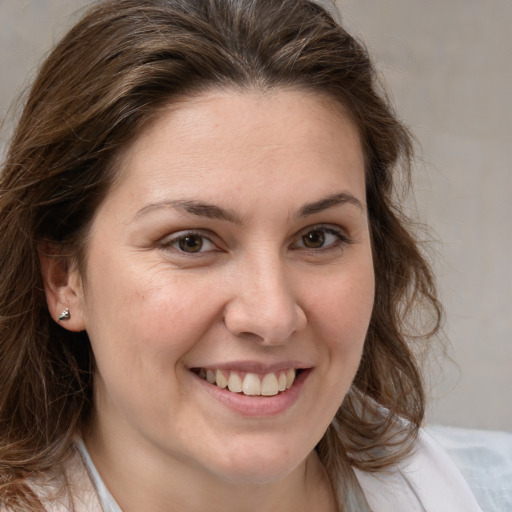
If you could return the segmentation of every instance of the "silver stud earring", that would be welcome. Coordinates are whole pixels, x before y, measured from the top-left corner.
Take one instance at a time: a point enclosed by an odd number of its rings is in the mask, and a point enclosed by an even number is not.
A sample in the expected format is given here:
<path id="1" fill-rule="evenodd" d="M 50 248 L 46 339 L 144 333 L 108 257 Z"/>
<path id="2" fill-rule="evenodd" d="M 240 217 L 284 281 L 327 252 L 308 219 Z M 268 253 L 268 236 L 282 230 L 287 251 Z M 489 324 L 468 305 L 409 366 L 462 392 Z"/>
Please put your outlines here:
<path id="1" fill-rule="evenodd" d="M 69 320 L 70 318 L 70 312 L 68 308 L 65 308 L 61 313 L 59 316 L 59 321 Z"/>

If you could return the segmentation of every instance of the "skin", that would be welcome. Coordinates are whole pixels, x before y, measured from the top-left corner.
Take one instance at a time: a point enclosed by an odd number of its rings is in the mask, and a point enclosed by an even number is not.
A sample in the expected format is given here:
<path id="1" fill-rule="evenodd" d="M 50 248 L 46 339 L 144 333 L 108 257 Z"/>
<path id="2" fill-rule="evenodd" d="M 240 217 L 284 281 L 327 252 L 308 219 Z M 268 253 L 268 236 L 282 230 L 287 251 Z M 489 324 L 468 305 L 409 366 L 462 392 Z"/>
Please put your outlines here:
<path id="1" fill-rule="evenodd" d="M 374 275 L 365 201 L 364 158 L 357 130 L 342 110 L 322 97 L 302 91 L 284 89 L 271 92 L 212 91 L 171 106 L 149 125 L 121 156 L 118 180 L 96 213 L 89 237 L 85 276 L 72 265 L 63 269 L 53 258 L 43 259 L 48 304 L 55 319 L 68 306 L 72 317 L 61 325 L 72 330 L 87 330 L 96 360 L 95 414 L 85 440 L 97 468 L 123 510 L 165 510 L 210 511 L 335 510 L 331 487 L 314 451 L 349 388 L 358 367 L 374 300 Z M 309 370 L 293 402 L 277 414 L 244 414 L 211 395 L 191 368 L 241 364 L 296 365 Z M 228 213 L 221 219 L 213 208 L 191 211 L 182 201 L 208 203 Z M 184 251 L 184 236 L 191 232 L 195 253 Z"/>

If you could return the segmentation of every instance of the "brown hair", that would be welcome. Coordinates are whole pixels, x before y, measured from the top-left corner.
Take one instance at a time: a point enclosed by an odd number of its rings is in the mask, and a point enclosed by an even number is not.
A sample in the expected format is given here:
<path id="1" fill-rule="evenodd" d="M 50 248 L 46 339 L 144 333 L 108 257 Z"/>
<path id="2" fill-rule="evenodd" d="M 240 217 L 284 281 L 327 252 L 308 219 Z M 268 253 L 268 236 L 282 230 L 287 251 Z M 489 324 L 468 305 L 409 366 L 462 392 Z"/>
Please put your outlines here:
<path id="1" fill-rule="evenodd" d="M 373 66 L 363 46 L 347 33 L 318 3 L 307 0 L 108 0 L 97 3 L 55 48 L 42 66 L 27 99 L 0 175 L 0 501 L 16 510 L 25 510 L 37 501 L 22 483 L 28 475 L 57 467 L 67 453 L 74 433 L 88 416 L 92 408 L 93 362 L 87 334 L 69 332 L 52 321 L 47 310 L 38 258 L 38 245 L 45 240 L 59 247 L 63 256 L 82 257 L 90 220 L 114 180 L 116 155 L 166 103 L 212 88 L 243 89 L 298 88 L 324 94 L 348 111 L 360 132 L 365 151 L 368 216 L 370 221 L 376 279 L 376 299 L 361 364 L 351 389 L 317 449 L 334 483 L 351 466 L 372 472 L 389 466 L 407 454 L 424 414 L 424 395 L 418 367 L 411 346 L 412 335 L 428 337 L 438 329 L 441 314 L 430 269 L 397 203 L 395 185 L 408 180 L 413 152 L 410 134 L 397 119 L 378 84 Z M 407 333 L 407 320 L 417 304 L 432 311 L 433 322 L 427 333 Z"/>

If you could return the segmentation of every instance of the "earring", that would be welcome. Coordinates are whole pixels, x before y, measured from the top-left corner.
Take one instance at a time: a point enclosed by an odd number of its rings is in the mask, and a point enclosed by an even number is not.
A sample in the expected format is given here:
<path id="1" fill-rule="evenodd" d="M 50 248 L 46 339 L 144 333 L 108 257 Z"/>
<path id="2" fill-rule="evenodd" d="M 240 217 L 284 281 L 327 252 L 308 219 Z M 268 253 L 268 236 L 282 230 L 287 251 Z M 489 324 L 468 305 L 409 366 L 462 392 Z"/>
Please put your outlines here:
<path id="1" fill-rule="evenodd" d="M 71 315 L 70 316 L 70 312 L 68 308 L 65 308 L 61 313 L 59 316 L 59 321 L 69 320 Z"/>

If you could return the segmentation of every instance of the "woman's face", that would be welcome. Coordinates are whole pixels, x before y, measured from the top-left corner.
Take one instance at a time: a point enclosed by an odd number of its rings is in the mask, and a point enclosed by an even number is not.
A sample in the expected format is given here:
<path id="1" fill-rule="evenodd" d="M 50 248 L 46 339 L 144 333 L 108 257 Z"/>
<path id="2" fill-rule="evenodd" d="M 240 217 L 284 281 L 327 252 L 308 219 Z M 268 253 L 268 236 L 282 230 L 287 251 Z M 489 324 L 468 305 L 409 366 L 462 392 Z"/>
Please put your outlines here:
<path id="1" fill-rule="evenodd" d="M 363 153 L 356 128 L 342 111 L 321 97 L 299 91 L 283 90 L 269 93 L 212 92 L 174 104 L 137 138 L 119 159 L 119 180 L 96 213 L 91 229 L 83 287 L 80 297 L 81 318 L 90 338 L 97 367 L 95 385 L 96 413 L 92 431 L 136 454 L 143 466 L 172 464 L 205 472 L 227 481 L 261 482 L 279 480 L 303 462 L 323 435 L 351 384 L 359 363 L 373 305 L 374 277 L 366 208 Z"/>

